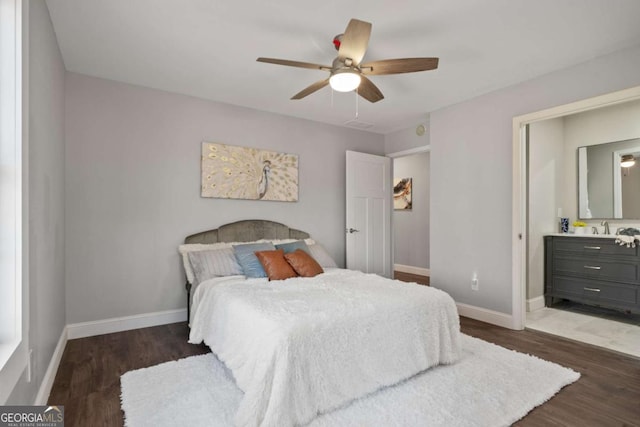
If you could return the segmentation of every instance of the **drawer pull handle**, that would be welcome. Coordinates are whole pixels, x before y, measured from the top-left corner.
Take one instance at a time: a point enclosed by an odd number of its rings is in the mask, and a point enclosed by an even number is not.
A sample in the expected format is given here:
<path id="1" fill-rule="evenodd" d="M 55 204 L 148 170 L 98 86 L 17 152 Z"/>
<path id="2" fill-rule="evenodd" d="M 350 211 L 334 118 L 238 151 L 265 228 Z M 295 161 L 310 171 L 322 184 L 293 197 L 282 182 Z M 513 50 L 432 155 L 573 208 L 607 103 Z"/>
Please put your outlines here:
<path id="1" fill-rule="evenodd" d="M 584 249 L 588 249 L 599 250 L 602 248 L 598 246 L 584 246 Z"/>
<path id="2" fill-rule="evenodd" d="M 583 287 L 585 288 L 582 288 L 586 291 L 596 292 L 600 292 L 600 289 L 594 288 Z"/>
<path id="3" fill-rule="evenodd" d="M 599 266 L 591 266 L 585 265 L 584 268 L 588 269 L 599 270 L 602 268 Z"/>

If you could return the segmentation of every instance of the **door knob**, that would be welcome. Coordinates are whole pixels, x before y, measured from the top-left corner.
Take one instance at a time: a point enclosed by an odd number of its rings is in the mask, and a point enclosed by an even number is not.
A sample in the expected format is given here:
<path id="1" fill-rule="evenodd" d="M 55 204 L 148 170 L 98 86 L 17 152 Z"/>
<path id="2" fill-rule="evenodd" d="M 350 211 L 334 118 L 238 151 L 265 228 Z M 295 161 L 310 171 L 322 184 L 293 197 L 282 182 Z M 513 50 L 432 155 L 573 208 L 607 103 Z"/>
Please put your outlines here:
<path id="1" fill-rule="evenodd" d="M 350 233 L 360 232 L 359 231 L 359 230 L 353 228 L 349 228 L 347 231 Z"/>

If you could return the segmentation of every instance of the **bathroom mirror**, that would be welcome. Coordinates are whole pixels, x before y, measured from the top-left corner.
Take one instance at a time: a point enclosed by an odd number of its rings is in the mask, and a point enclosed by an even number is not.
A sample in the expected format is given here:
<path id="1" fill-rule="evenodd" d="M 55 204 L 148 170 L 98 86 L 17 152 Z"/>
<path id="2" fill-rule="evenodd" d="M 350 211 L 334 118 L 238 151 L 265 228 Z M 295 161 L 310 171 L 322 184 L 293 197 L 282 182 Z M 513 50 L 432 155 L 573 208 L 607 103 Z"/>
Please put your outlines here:
<path id="1" fill-rule="evenodd" d="M 578 215 L 580 219 L 640 219 L 640 138 L 587 146 L 578 148 Z M 627 167 L 627 162 L 623 163 L 623 155 L 627 159 L 631 156 L 638 160 L 632 165 Z"/>

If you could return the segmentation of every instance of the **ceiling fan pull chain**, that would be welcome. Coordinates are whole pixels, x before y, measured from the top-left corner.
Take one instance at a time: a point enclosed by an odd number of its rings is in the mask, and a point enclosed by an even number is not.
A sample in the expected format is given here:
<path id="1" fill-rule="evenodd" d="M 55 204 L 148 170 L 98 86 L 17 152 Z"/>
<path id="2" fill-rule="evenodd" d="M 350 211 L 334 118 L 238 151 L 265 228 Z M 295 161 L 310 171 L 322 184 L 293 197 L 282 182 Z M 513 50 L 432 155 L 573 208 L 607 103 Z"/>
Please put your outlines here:
<path id="1" fill-rule="evenodd" d="M 358 92 L 358 88 L 355 89 L 356 99 L 356 110 L 355 119 L 357 120 L 359 116 L 359 105 L 358 100 L 359 96 Z"/>

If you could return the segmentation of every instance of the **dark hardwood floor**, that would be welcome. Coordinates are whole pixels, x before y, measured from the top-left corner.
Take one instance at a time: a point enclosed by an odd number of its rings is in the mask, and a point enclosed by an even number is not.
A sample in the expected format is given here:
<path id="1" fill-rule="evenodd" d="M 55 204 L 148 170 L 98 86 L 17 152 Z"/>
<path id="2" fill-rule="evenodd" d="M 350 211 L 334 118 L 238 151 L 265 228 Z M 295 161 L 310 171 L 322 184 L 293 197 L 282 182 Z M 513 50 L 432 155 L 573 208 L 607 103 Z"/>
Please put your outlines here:
<path id="1" fill-rule="evenodd" d="M 69 340 L 65 348 L 48 402 L 65 405 L 65 427 L 123 426 L 123 414 L 120 407 L 120 376 L 128 371 L 151 366 L 172 360 L 209 352 L 208 346 L 187 344 L 188 328 L 185 322 L 79 339 Z"/>
<path id="2" fill-rule="evenodd" d="M 581 372 L 582 376 L 577 382 L 565 388 L 548 402 L 535 409 L 515 425 L 520 426 L 640 426 L 640 360 L 603 349 L 534 331 L 514 331 L 461 317 L 461 328 L 464 333 L 498 344 L 507 348 L 534 355 Z M 120 375 L 127 371 L 155 365 L 163 362 L 208 352 L 208 348 L 202 345 L 187 344 L 188 329 L 186 323 L 178 323 L 68 341 L 60 365 L 49 400 L 49 404 L 65 405 L 65 426 L 123 426 L 123 415 L 120 408 Z"/>
<path id="3" fill-rule="evenodd" d="M 412 282 L 424 285 L 430 285 L 430 280 L 429 276 L 417 275 L 416 274 L 394 271 L 394 279 L 395 279 L 407 282 Z"/>
<path id="4" fill-rule="evenodd" d="M 530 354 L 575 370 L 582 374 L 579 380 L 563 389 L 548 402 L 536 408 L 514 425 L 524 426 L 640 426 L 640 359 L 594 346 L 535 331 L 515 331 L 461 317 L 462 332 L 519 352 Z"/>

